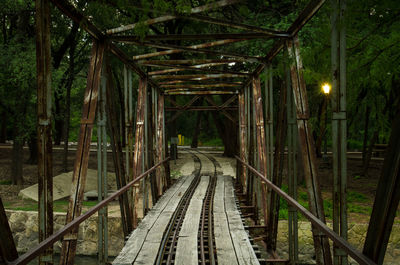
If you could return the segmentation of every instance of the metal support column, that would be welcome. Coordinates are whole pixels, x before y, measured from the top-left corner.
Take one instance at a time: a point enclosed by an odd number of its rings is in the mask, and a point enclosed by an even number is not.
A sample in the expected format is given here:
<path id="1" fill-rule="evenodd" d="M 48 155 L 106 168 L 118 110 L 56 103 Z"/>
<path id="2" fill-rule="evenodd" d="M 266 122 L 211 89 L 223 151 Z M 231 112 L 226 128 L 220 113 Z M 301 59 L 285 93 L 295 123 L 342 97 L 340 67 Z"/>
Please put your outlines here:
<path id="1" fill-rule="evenodd" d="M 108 129 L 109 127 L 111 145 L 115 171 L 117 188 L 119 189 L 126 185 L 126 176 L 123 159 L 122 143 L 121 138 L 122 130 L 117 113 L 117 104 L 115 103 L 116 93 L 114 89 L 114 85 L 112 76 L 111 65 L 108 63 L 106 63 L 107 79 L 107 83 L 106 98 L 107 102 L 106 107 L 107 107 L 108 123 Z M 130 193 L 124 193 L 118 197 L 120 206 L 122 227 L 123 227 L 124 237 L 128 236 L 132 230 L 132 223 L 131 210 L 128 197 Z"/>
<path id="2" fill-rule="evenodd" d="M 39 213 L 39 241 L 41 242 L 53 233 L 53 183 L 52 160 L 52 142 L 51 129 L 52 131 L 51 116 L 52 93 L 51 86 L 51 60 L 50 37 L 50 8 L 48 0 L 38 0 L 36 3 L 36 48 L 37 74 L 37 120 L 38 124 L 37 128 L 38 150 L 38 175 L 39 199 L 38 203 Z M 39 258 L 39 264 L 53 264 L 53 248 L 49 247 Z"/>
<path id="3" fill-rule="evenodd" d="M 332 0 L 332 9 L 331 22 L 332 26 L 331 39 L 332 82 L 332 147 L 333 169 L 333 230 L 346 240 L 347 238 L 347 200 L 346 196 L 347 190 L 347 140 L 346 93 L 346 43 L 344 15 L 346 5 L 345 0 Z M 334 244 L 334 265 L 348 265 L 347 254 Z"/>
<path id="4" fill-rule="evenodd" d="M 286 136 L 287 132 L 287 121 L 286 108 L 287 98 L 286 83 L 282 81 L 280 91 L 280 100 L 278 110 L 276 132 L 276 141 L 274 146 L 275 152 L 272 154 L 274 155 L 272 175 L 271 180 L 274 184 L 280 188 L 282 187 L 284 154 Z M 269 216 L 270 224 L 267 229 L 268 229 L 268 233 L 267 244 L 268 248 L 274 251 L 276 250 L 277 244 L 278 223 L 279 219 L 280 199 L 277 193 L 273 191 L 268 191 L 271 192 L 270 201 L 270 209 Z"/>
<path id="5" fill-rule="evenodd" d="M 290 62 L 292 86 L 296 108 L 296 114 L 301 153 L 305 173 L 305 177 L 308 195 L 309 195 L 309 203 L 310 211 L 325 224 L 325 219 L 322 196 L 320 188 L 319 180 L 317 176 L 317 166 L 316 155 L 314 145 L 314 141 L 309 124 L 309 109 L 305 82 L 303 74 L 303 67 L 300 52 L 298 36 L 297 35 L 291 40 L 287 41 L 287 46 Z M 322 234 L 313 226 L 313 236 L 316 255 L 316 260 L 317 264 L 323 264 L 328 265 L 332 264 L 332 259 L 328 239 L 326 235 Z"/>
<path id="6" fill-rule="evenodd" d="M 157 110 L 156 133 L 156 159 L 155 163 L 159 163 L 161 161 L 165 159 L 165 155 L 163 151 L 164 143 L 164 95 L 157 91 L 157 104 L 153 104 L 157 106 Z M 165 170 L 163 166 L 156 169 L 156 179 L 158 194 L 158 196 L 161 196 L 167 183 L 166 182 Z"/>
<path id="7" fill-rule="evenodd" d="M 81 214 L 82 204 L 88 166 L 91 139 L 96 111 L 99 86 L 100 86 L 101 71 L 105 46 L 103 42 L 94 41 L 91 54 L 91 58 L 87 81 L 87 85 L 84 97 L 83 111 L 82 116 L 78 144 L 75 161 L 71 190 L 71 195 L 69 201 L 69 205 L 66 220 L 66 225 L 73 220 L 73 219 Z M 62 249 L 60 259 L 60 264 L 73 264 L 76 251 L 78 228 L 74 228 L 72 232 L 64 236 Z"/>
<path id="8" fill-rule="evenodd" d="M 245 96 L 244 92 L 240 93 L 238 98 L 239 108 L 239 127 L 240 149 L 240 158 L 247 163 L 246 148 L 247 150 L 246 134 L 247 126 Z M 238 177 L 240 181 L 241 187 L 242 192 L 245 193 L 247 192 L 247 175 L 246 168 L 244 164 L 242 164 L 239 169 L 240 175 Z"/>
<path id="9" fill-rule="evenodd" d="M 287 165 L 288 187 L 288 193 L 293 199 L 297 200 L 297 140 L 296 108 L 294 103 L 293 92 L 290 81 L 290 69 L 286 66 L 286 92 L 287 102 L 286 106 L 287 110 L 286 112 L 287 116 L 288 132 L 287 130 L 288 141 L 288 158 Z M 288 213 L 288 221 L 289 229 L 288 227 L 289 237 L 289 260 L 291 265 L 297 264 L 298 260 L 298 215 L 297 211 L 293 206 L 289 206 Z"/>
<path id="10" fill-rule="evenodd" d="M 258 76 L 257 78 L 253 78 L 252 82 L 253 92 L 253 98 L 255 110 L 256 133 L 257 137 L 257 148 L 258 152 L 257 157 L 259 160 L 260 167 L 259 170 L 261 174 L 266 175 L 268 162 L 267 159 L 266 149 L 265 142 L 264 120 L 262 98 L 261 94 L 260 81 Z M 268 227 L 268 213 L 269 211 L 267 203 L 267 197 L 268 197 L 266 185 L 264 181 L 261 181 L 261 202 L 263 210 L 264 224 Z"/>
<path id="11" fill-rule="evenodd" d="M 98 179 L 98 200 L 99 202 L 103 200 L 107 197 L 107 152 L 106 115 L 106 90 L 107 80 L 104 74 L 101 79 L 101 85 L 98 98 L 97 115 L 97 151 L 98 167 L 97 171 Z M 108 260 L 108 238 L 107 205 L 98 211 L 98 264 L 107 264 Z M 103 73 L 105 72 L 103 67 Z"/>
<path id="12" fill-rule="evenodd" d="M 267 175 L 268 179 L 272 180 L 274 161 L 274 150 L 273 119 L 273 79 L 272 66 L 271 64 L 266 68 L 265 73 L 266 77 L 265 78 L 265 117 L 266 121 L 265 126 L 266 137 L 265 139 L 266 143 L 267 157 L 268 164 L 267 165 Z"/>
<path id="13" fill-rule="evenodd" d="M 135 178 L 141 174 L 142 168 L 144 148 L 143 143 L 144 145 L 144 136 L 145 130 L 144 126 L 145 122 L 145 112 L 147 89 L 147 79 L 139 79 L 139 85 L 137 103 L 136 122 L 135 139 L 133 163 L 133 173 Z M 133 188 L 134 208 L 134 228 L 136 228 L 138 223 L 137 214 L 137 210 L 136 208 L 139 203 L 140 196 L 139 191 L 140 184 L 136 183 Z"/>
<path id="14" fill-rule="evenodd" d="M 130 83 L 132 73 L 130 69 L 129 70 L 125 64 L 124 67 L 123 73 L 124 79 L 124 104 L 125 116 L 124 114 L 125 120 L 125 138 L 126 136 L 125 143 L 126 143 L 125 150 L 125 165 L 126 179 L 128 183 L 134 179 L 133 170 L 133 89 L 131 81 Z M 130 213 L 132 222 L 132 228 L 135 228 L 133 224 L 135 219 L 134 214 L 134 202 L 132 194 L 133 194 L 133 188 L 130 188 L 128 194 L 128 200 L 130 209 Z"/>

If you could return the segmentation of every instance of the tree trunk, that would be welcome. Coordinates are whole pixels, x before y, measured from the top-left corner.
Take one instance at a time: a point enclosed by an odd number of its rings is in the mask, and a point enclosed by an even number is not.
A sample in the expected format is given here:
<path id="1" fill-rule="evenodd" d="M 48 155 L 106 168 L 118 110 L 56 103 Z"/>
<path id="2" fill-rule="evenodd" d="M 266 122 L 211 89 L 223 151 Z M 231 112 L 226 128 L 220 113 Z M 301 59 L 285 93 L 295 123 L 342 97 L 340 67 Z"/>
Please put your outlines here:
<path id="1" fill-rule="evenodd" d="M 379 131 L 377 130 L 375 130 L 370 142 L 369 147 L 366 154 L 364 163 L 363 164 L 363 169 L 362 176 L 367 176 L 370 162 L 372 157 L 373 149 L 374 146 L 378 139 L 379 133 Z"/>
<path id="2" fill-rule="evenodd" d="M 23 184 L 23 139 L 19 137 L 19 130 L 17 127 L 14 131 L 13 149 L 12 152 L 12 163 L 11 167 L 12 179 L 12 183 L 13 185 L 17 185 L 19 186 Z"/>
<path id="3" fill-rule="evenodd" d="M 369 116 L 371 111 L 371 107 L 367 105 L 366 110 L 365 122 L 364 131 L 363 147 L 362 152 L 362 160 L 364 164 L 366 159 L 367 153 L 368 135 L 369 123 Z"/>
<path id="4" fill-rule="evenodd" d="M 29 151 L 30 155 L 28 160 L 27 163 L 33 165 L 37 164 L 38 162 L 38 151 L 37 140 L 37 136 L 36 132 L 35 132 L 31 134 L 28 141 Z"/>
<path id="5" fill-rule="evenodd" d="M 7 138 L 7 116 L 6 111 L 3 110 L 1 113 L 0 130 L 0 143 L 5 143 L 5 142 Z"/>
<path id="6" fill-rule="evenodd" d="M 62 96 L 58 95 L 58 93 L 56 92 L 54 92 L 55 96 L 54 97 L 54 104 L 55 108 L 54 109 L 55 114 L 54 115 L 54 140 L 54 144 L 58 146 L 61 144 L 61 141 L 63 133 L 64 118 L 61 112 L 62 112 L 61 107 L 61 103 L 63 100 Z"/>
<path id="7" fill-rule="evenodd" d="M 194 130 L 191 144 L 191 148 L 197 148 L 198 146 L 198 137 L 200 130 L 201 120 L 202 112 L 198 112 L 197 114 L 196 121 L 195 129 Z"/>

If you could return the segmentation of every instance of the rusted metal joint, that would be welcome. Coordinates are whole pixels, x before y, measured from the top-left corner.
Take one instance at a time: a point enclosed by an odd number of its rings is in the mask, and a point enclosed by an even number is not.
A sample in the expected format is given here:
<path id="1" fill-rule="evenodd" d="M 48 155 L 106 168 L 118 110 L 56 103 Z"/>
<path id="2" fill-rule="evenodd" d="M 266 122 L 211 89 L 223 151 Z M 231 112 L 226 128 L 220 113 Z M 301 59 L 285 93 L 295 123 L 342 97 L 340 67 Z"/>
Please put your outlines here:
<path id="1" fill-rule="evenodd" d="M 81 119 L 80 125 L 81 124 L 82 125 L 86 124 L 89 125 L 93 125 L 94 124 L 93 119 Z"/>

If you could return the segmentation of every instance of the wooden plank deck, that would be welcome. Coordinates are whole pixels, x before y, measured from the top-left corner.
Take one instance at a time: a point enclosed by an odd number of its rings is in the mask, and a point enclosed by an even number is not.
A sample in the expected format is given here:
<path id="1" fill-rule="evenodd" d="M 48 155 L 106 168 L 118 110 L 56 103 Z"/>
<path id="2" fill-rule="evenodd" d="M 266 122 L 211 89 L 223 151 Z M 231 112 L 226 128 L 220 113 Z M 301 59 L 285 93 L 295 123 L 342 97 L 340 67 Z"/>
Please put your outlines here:
<path id="1" fill-rule="evenodd" d="M 203 203 L 204 198 L 206 193 L 210 178 L 209 176 L 202 176 L 199 185 L 194 193 L 186 213 L 179 235 L 176 252 L 175 260 L 174 264 L 181 265 L 194 264 L 198 264 L 198 234 L 200 219 L 201 211 Z"/>
<path id="2" fill-rule="evenodd" d="M 119 265 L 132 264 L 137 261 L 139 262 L 145 261 L 150 254 L 154 254 L 154 260 L 160 244 L 157 239 L 162 238 L 162 235 L 181 197 L 189 186 L 195 175 L 193 175 L 186 177 L 182 177 L 169 189 L 165 193 L 137 227 L 133 232 L 129 238 L 121 252 L 113 262 L 113 264 Z M 155 251 L 155 253 L 146 253 L 149 251 Z M 154 262 L 146 264 L 153 264 Z"/>
<path id="3" fill-rule="evenodd" d="M 214 233 L 217 259 L 219 264 L 224 265 L 259 264 L 259 262 L 249 240 L 248 235 L 244 228 L 241 217 L 236 205 L 232 177 L 228 176 L 218 176 L 214 200 L 213 212 L 214 220 Z M 195 176 L 192 175 L 187 177 L 183 177 L 163 195 L 159 201 L 147 215 L 132 234 L 118 257 L 114 260 L 113 264 L 154 264 L 159 249 L 163 234 L 173 213 L 176 208 L 178 203 Z M 205 194 L 210 180 L 210 176 L 202 176 L 199 184 L 191 200 L 184 219 L 177 243 L 176 253 L 174 263 L 177 264 L 199 264 L 198 253 L 198 234 L 201 210 Z"/>

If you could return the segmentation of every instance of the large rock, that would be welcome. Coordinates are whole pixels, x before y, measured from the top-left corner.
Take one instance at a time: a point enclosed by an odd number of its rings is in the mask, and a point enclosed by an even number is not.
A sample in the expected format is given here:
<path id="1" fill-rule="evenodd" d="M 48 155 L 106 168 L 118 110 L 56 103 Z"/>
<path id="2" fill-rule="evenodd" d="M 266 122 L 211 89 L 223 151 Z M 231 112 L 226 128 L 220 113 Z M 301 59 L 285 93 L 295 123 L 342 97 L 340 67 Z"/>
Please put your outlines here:
<path id="1" fill-rule="evenodd" d="M 70 196 L 73 171 L 61 174 L 57 176 L 53 177 L 53 201 L 65 198 Z M 89 169 L 88 168 L 87 172 L 85 188 L 85 192 L 95 190 L 97 190 L 97 170 Z M 38 201 L 38 183 L 20 191 L 19 196 L 23 198 L 28 198 L 33 200 Z M 116 190 L 116 184 L 115 173 L 108 173 L 108 190 Z"/>
<path id="2" fill-rule="evenodd" d="M 34 247 L 38 244 L 38 223 L 37 212 L 27 211 L 22 211 L 6 210 L 6 211 L 10 226 L 18 252 L 26 252 Z M 81 224 L 79 228 L 78 237 L 77 255 L 97 255 L 97 228 L 98 220 L 97 216 L 92 216 Z M 117 256 L 124 244 L 124 239 L 120 217 L 110 216 L 108 218 L 109 256 Z M 65 225 L 65 213 L 54 213 L 54 233 Z M 61 247 L 61 241 L 57 241 L 54 245 L 54 249 L 55 253 L 60 253 Z"/>

